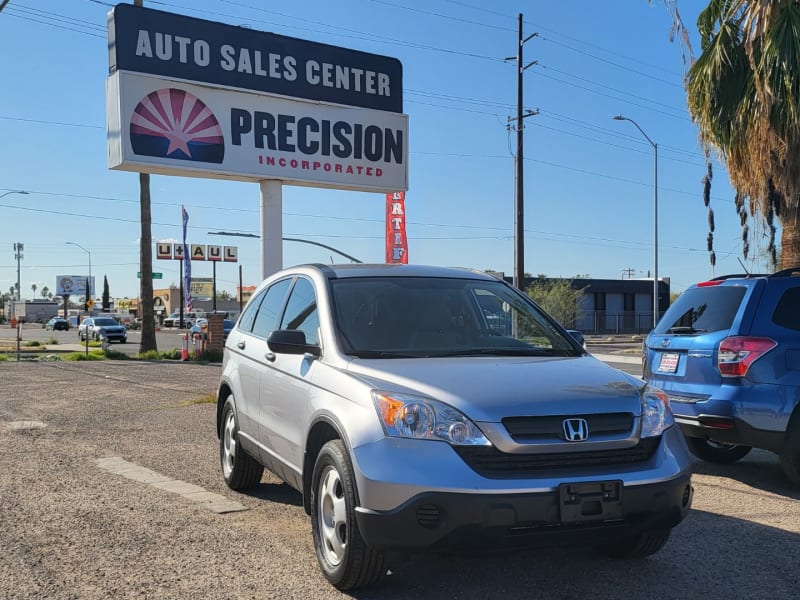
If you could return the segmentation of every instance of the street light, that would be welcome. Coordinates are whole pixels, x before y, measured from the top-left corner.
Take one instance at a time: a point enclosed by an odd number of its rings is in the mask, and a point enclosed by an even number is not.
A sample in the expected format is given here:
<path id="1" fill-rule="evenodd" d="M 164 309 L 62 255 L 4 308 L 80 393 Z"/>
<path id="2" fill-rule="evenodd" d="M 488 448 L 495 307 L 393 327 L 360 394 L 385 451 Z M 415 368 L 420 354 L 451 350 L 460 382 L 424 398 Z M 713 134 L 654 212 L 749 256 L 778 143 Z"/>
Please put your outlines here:
<path id="1" fill-rule="evenodd" d="M 654 261 L 653 307 L 653 328 L 656 327 L 659 317 L 658 280 L 658 146 L 633 119 L 621 115 L 616 115 L 612 119 L 621 121 L 629 121 L 635 126 L 654 149 L 654 198 L 653 211 L 654 215 L 653 219 Z"/>
<path id="2" fill-rule="evenodd" d="M 2 194 L 0 194 L 0 198 L 2 198 L 6 196 L 12 194 L 16 194 L 27 195 L 30 193 L 29 192 L 22 190 L 11 190 L 13 191 L 8 191 Z"/>
<path id="3" fill-rule="evenodd" d="M 75 246 L 83 250 L 88 254 L 89 264 L 89 269 L 87 281 L 86 280 L 85 297 L 86 303 L 88 303 L 91 297 L 91 252 L 87 249 L 81 245 L 75 242 L 67 241 L 66 244 Z"/>

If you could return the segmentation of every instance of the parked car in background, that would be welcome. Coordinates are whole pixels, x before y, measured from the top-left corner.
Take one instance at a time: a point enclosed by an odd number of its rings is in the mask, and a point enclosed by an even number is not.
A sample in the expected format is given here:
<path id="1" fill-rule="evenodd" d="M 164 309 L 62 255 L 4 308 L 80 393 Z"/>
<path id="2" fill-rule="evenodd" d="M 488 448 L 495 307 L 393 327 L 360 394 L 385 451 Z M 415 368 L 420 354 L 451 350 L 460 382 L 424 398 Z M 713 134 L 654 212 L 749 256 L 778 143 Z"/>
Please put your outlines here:
<path id="1" fill-rule="evenodd" d="M 78 327 L 79 340 L 83 341 L 87 339 L 99 340 L 104 336 L 109 342 L 116 341 L 123 343 L 127 343 L 127 329 L 117 321 L 110 317 L 87 317 L 82 320 Z"/>
<path id="2" fill-rule="evenodd" d="M 223 340 L 226 341 L 230 333 L 235 325 L 235 321 L 231 319 L 223 319 Z"/>
<path id="3" fill-rule="evenodd" d="M 731 275 L 696 284 L 678 297 L 646 340 L 643 348 L 644 378 L 667 392 L 676 419 L 688 441 L 690 450 L 701 459 L 717 463 L 732 463 L 746 456 L 753 446 L 779 454 L 784 473 L 794 483 L 800 485 L 800 271 L 799 267 L 770 275 Z"/>
<path id="4" fill-rule="evenodd" d="M 230 489 L 239 490 L 258 485 L 265 467 L 302 493 L 318 562 L 326 579 L 339 589 L 352 589 L 378 582 L 385 574 L 389 551 L 474 550 L 556 541 L 589 544 L 614 557 L 639 558 L 658 552 L 691 507 L 691 457 L 663 392 L 590 356 L 580 344 L 527 296 L 508 283 L 478 271 L 419 265 L 300 265 L 272 275 L 259 286 L 227 339 L 217 400 L 217 428 L 222 476 Z"/>
<path id="5" fill-rule="evenodd" d="M 54 330 L 52 331 L 62 330 L 67 331 L 70 327 L 69 321 L 61 317 L 53 317 L 46 323 L 45 328 L 47 330 Z"/>
<path id="6" fill-rule="evenodd" d="M 183 328 L 191 329 L 197 319 L 203 317 L 203 313 L 188 311 L 183 313 Z M 180 312 L 174 312 L 164 319 L 163 326 L 166 327 L 180 327 Z"/>

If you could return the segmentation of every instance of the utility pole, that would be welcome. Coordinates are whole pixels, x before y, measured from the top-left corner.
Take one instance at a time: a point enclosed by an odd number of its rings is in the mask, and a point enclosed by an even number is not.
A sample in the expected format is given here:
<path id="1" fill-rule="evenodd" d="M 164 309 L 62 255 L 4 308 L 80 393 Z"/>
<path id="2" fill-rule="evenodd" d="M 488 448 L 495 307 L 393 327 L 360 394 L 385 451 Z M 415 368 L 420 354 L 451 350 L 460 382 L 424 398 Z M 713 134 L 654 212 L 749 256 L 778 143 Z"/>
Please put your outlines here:
<path id="1" fill-rule="evenodd" d="M 19 242 L 14 244 L 15 258 L 17 261 L 17 279 L 16 286 L 17 290 L 16 299 L 19 302 L 21 299 L 21 291 L 20 268 L 20 264 L 23 257 L 24 244 Z"/>
<path id="2" fill-rule="evenodd" d="M 140 267 L 141 274 L 140 285 L 140 299 L 139 314 L 142 320 L 140 352 L 146 352 L 150 350 L 157 350 L 153 301 L 154 297 L 152 273 L 153 269 L 152 250 L 150 178 L 149 173 L 139 173 L 140 195 Z M 135 6 L 143 7 L 143 0 L 132 0 Z"/>
<path id="3" fill-rule="evenodd" d="M 535 60 L 524 66 L 523 55 L 523 47 L 525 43 L 534 37 L 538 36 L 537 32 L 523 39 L 523 14 L 518 13 L 518 50 L 516 58 L 517 64 L 517 115 L 515 119 L 509 118 L 509 122 L 515 121 L 517 136 L 516 169 L 515 220 L 515 255 L 513 284 L 522 291 L 524 284 L 524 170 L 523 119 L 535 115 L 539 111 L 523 110 L 523 71 L 538 63 Z M 512 60 L 516 57 L 508 57 L 504 60 Z"/>

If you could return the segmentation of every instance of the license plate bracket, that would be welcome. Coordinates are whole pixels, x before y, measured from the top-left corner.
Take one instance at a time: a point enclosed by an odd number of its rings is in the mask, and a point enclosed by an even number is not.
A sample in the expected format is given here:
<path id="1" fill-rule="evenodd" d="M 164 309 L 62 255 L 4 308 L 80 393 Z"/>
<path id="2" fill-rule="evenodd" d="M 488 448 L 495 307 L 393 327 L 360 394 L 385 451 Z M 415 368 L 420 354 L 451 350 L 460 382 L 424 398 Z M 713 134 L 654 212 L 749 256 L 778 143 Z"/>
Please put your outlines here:
<path id="1" fill-rule="evenodd" d="M 679 353 L 666 352 L 661 354 L 658 367 L 656 372 L 663 373 L 676 373 L 679 361 Z"/>
<path id="2" fill-rule="evenodd" d="M 560 513 L 562 523 L 573 523 L 591 521 L 615 520 L 624 518 L 622 499 L 623 483 L 619 480 L 578 483 L 565 483 L 559 485 Z"/>

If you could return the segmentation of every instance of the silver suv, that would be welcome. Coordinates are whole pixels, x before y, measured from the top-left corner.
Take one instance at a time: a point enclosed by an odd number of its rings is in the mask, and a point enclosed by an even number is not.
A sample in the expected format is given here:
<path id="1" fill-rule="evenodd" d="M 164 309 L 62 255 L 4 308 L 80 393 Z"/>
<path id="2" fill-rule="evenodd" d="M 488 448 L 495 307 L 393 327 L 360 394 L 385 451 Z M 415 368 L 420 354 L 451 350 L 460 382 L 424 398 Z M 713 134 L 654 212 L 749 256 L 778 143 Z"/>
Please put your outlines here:
<path id="1" fill-rule="evenodd" d="M 321 570 L 332 584 L 343 591 L 375 583 L 386 573 L 388 552 L 494 546 L 514 547 L 559 539 L 592 544 L 608 555 L 633 559 L 656 553 L 691 507 L 691 458 L 662 392 L 591 357 L 564 329 L 517 289 L 489 275 L 467 270 L 412 265 L 301 265 L 273 275 L 259 286 L 227 340 L 216 411 L 222 473 L 227 486 L 238 491 L 259 484 L 264 467 L 302 493 Z"/>

